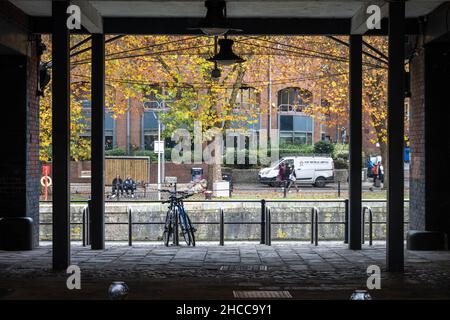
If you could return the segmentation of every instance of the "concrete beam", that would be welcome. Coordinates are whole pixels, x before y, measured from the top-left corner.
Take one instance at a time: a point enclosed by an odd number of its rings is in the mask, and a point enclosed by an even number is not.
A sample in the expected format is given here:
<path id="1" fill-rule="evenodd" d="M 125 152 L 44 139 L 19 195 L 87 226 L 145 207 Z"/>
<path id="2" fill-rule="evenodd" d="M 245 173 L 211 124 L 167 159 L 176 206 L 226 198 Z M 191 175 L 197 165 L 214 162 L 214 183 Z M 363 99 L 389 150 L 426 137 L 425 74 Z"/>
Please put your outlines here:
<path id="1" fill-rule="evenodd" d="M 89 1 L 83 0 L 70 0 L 71 4 L 76 5 L 80 7 L 81 15 L 81 23 L 90 33 L 97 34 L 103 33 L 103 18 L 95 8 Z"/>
<path id="2" fill-rule="evenodd" d="M 356 35 L 363 35 L 369 31 L 369 29 L 367 25 L 367 21 L 373 13 L 367 13 L 368 6 L 375 5 L 380 8 L 380 28 L 381 26 L 381 19 L 388 17 L 389 10 L 388 3 L 384 1 L 378 0 L 374 0 L 369 2 L 364 3 L 357 12 L 351 19 L 351 34 Z"/>

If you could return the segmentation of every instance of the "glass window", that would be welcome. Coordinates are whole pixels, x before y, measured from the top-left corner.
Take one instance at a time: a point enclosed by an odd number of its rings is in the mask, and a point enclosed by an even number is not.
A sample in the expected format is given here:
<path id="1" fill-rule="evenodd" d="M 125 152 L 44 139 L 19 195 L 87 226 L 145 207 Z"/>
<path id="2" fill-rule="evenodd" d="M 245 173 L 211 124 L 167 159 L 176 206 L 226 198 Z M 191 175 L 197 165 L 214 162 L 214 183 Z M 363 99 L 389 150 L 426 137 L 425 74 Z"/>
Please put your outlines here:
<path id="1" fill-rule="evenodd" d="M 280 111 L 286 111 L 302 112 L 303 108 L 308 107 L 312 100 L 312 93 L 307 90 L 299 88 L 286 88 L 278 91 L 278 106 Z"/>
<path id="2" fill-rule="evenodd" d="M 105 136 L 105 150 L 109 150 L 113 149 L 114 145 L 113 144 L 113 136 Z"/>
<path id="3" fill-rule="evenodd" d="M 294 136 L 294 143 L 297 144 L 307 144 L 307 133 L 295 133 Z"/>
<path id="4" fill-rule="evenodd" d="M 293 125 L 293 130 L 296 131 L 312 131 L 312 117 L 306 116 L 296 116 L 298 115 L 294 116 Z"/>
<path id="5" fill-rule="evenodd" d="M 291 131 L 294 129 L 293 122 L 293 116 L 289 115 L 280 115 L 280 124 L 279 129 L 285 131 Z"/>
<path id="6" fill-rule="evenodd" d="M 293 142 L 293 137 L 292 132 L 280 132 L 280 139 L 279 143 L 282 144 L 288 144 Z"/>
<path id="7" fill-rule="evenodd" d="M 157 139 L 157 137 L 156 133 L 154 134 L 145 134 L 144 139 L 144 149 L 147 150 L 153 151 L 154 149 L 154 141 L 158 140 Z"/>
<path id="8" fill-rule="evenodd" d="M 152 111 L 145 111 L 144 114 L 144 130 L 150 130 L 157 129 L 158 127 L 158 115 L 156 112 Z"/>

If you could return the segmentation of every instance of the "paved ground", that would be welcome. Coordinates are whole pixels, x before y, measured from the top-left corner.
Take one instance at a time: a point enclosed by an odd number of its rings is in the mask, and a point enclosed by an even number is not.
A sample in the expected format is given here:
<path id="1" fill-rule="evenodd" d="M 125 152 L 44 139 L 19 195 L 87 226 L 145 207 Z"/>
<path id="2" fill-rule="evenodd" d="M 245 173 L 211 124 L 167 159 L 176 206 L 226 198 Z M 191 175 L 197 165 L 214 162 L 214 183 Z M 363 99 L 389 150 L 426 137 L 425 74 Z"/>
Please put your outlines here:
<path id="1" fill-rule="evenodd" d="M 0 251 L 0 299 L 59 299 L 63 298 L 78 299 L 105 299 L 108 286 L 111 281 L 118 280 L 126 281 L 130 288 L 130 299 L 233 299 L 233 290 L 288 290 L 294 299 L 347 299 L 353 290 L 366 287 L 366 268 L 370 265 L 378 265 L 382 270 L 381 290 L 370 291 L 374 299 L 434 299 L 439 298 L 450 299 L 450 251 L 440 252 L 406 252 L 406 266 L 404 274 L 385 273 L 385 251 L 383 242 L 376 242 L 373 247 L 366 246 L 360 251 L 350 251 L 340 242 L 321 242 L 317 248 L 305 242 L 274 243 L 270 246 L 241 242 L 228 244 L 224 247 L 200 242 L 197 247 L 165 247 L 160 244 L 138 243 L 131 248 L 123 244 L 108 244 L 107 249 L 102 251 L 93 251 L 78 245 L 72 245 L 72 262 L 82 269 L 82 289 L 69 291 L 66 287 L 67 274 L 63 272 L 54 272 L 50 269 L 52 253 L 50 245 L 44 245 L 32 252 L 10 252 Z"/>

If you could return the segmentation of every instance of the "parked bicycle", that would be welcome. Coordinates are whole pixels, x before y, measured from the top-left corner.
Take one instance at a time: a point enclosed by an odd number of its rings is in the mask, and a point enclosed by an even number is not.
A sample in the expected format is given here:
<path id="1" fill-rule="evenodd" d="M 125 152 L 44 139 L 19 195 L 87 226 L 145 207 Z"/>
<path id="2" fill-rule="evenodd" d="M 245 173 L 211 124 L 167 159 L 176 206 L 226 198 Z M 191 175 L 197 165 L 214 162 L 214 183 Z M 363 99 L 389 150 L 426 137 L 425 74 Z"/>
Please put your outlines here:
<path id="1" fill-rule="evenodd" d="M 169 246 L 170 241 L 172 238 L 173 243 L 176 243 L 175 238 L 175 233 L 178 225 L 181 229 L 180 233 L 183 237 L 187 245 L 195 246 L 195 235 L 196 229 L 192 225 L 191 221 L 184 208 L 183 200 L 193 195 L 193 193 L 184 192 L 182 191 L 161 190 L 159 191 L 169 193 L 169 199 L 161 203 L 169 203 L 169 207 L 167 212 L 163 236 L 164 245 Z"/>

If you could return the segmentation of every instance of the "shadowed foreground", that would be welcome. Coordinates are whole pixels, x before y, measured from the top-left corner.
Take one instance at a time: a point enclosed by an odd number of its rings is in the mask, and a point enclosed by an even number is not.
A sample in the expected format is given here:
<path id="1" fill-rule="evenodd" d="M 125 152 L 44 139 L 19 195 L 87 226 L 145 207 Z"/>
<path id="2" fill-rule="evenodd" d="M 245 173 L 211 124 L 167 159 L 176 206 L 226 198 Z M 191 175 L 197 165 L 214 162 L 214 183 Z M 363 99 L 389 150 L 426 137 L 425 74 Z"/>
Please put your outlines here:
<path id="1" fill-rule="evenodd" d="M 365 245 L 361 251 L 350 251 L 340 242 L 321 242 L 318 247 L 302 242 L 273 243 L 271 247 L 254 243 L 234 242 L 222 247 L 208 243 L 199 243 L 197 247 L 165 247 L 160 244 L 137 243 L 133 248 L 122 244 L 108 244 L 106 250 L 94 251 L 79 245 L 72 245 L 72 262 L 81 268 L 81 290 L 68 290 L 66 286 L 67 273 L 51 271 L 52 249 L 48 243 L 31 252 L 12 252 L 0 251 L 0 299 L 107 299 L 107 288 L 112 281 L 125 281 L 130 289 L 129 299 L 234 299 L 233 291 L 288 291 L 293 299 L 348 299 L 354 289 L 365 289 L 367 277 L 366 270 L 369 265 L 378 265 L 381 269 L 381 290 L 371 290 L 373 299 L 450 299 L 450 252 L 406 251 L 405 273 L 399 274 L 385 272 L 385 242 L 377 242 L 371 247 Z"/>

